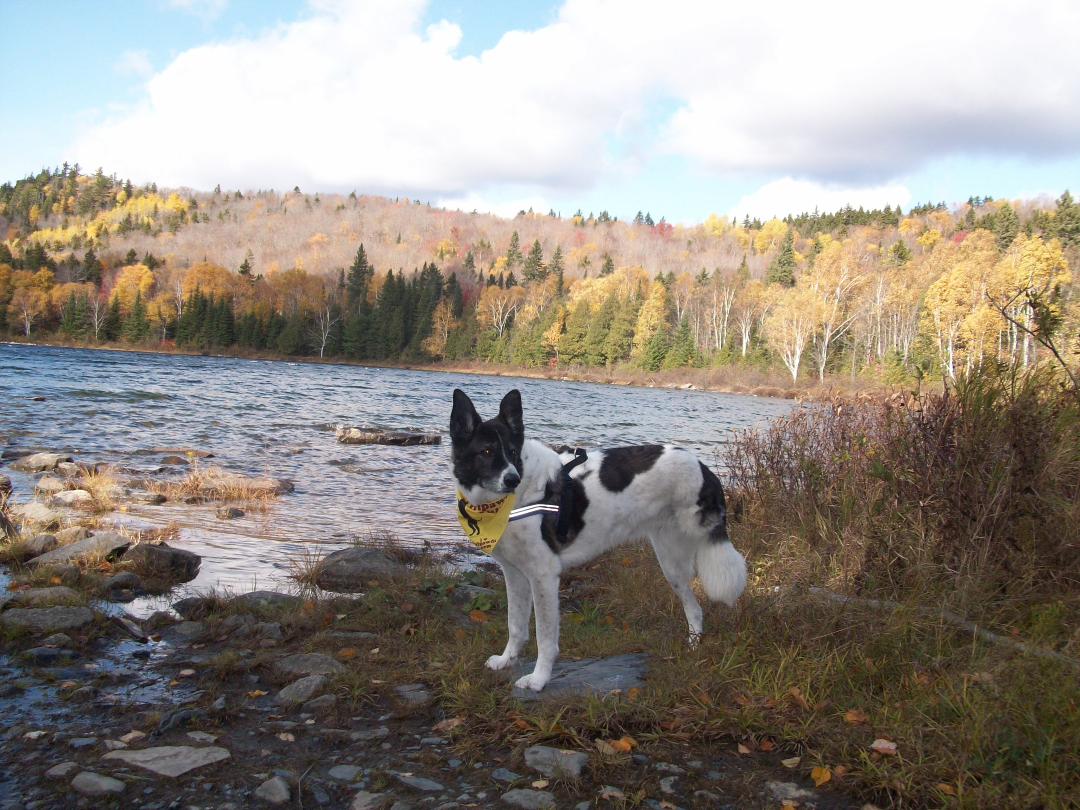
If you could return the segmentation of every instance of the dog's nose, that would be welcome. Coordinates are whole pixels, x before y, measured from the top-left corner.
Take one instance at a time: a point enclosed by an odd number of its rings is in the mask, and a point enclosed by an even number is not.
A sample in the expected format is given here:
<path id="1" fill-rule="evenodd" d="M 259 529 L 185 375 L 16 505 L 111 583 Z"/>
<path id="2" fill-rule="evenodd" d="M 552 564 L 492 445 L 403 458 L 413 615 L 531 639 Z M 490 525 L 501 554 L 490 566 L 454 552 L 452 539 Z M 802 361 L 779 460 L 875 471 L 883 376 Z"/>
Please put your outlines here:
<path id="1" fill-rule="evenodd" d="M 510 489 L 516 489 L 521 480 L 520 476 L 515 472 L 509 472 L 504 475 L 504 485 Z"/>

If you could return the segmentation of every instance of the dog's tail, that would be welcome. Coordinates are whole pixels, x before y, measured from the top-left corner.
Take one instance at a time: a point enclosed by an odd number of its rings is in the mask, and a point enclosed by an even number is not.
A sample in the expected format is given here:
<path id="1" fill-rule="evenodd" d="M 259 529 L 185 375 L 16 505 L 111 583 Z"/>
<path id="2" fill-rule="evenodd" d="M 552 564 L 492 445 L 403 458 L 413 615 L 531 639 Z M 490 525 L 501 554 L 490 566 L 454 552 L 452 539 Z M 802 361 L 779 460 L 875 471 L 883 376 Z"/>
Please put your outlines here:
<path id="1" fill-rule="evenodd" d="M 696 555 L 697 574 L 708 597 L 713 601 L 720 601 L 731 606 L 744 591 L 746 582 L 746 564 L 744 558 L 728 540 L 720 541 L 710 539 L 700 546 Z"/>

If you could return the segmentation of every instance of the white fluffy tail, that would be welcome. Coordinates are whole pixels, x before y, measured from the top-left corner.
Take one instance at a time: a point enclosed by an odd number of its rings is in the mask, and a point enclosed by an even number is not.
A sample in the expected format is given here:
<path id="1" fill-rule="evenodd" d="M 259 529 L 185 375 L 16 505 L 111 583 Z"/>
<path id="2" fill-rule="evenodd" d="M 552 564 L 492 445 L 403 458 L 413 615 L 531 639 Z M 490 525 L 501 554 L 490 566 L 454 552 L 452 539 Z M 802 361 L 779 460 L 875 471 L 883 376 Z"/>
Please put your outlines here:
<path id="1" fill-rule="evenodd" d="M 745 589 L 746 579 L 746 563 L 742 555 L 728 542 L 708 541 L 698 549 L 696 557 L 697 574 L 709 598 L 713 601 L 721 601 L 731 607 Z"/>

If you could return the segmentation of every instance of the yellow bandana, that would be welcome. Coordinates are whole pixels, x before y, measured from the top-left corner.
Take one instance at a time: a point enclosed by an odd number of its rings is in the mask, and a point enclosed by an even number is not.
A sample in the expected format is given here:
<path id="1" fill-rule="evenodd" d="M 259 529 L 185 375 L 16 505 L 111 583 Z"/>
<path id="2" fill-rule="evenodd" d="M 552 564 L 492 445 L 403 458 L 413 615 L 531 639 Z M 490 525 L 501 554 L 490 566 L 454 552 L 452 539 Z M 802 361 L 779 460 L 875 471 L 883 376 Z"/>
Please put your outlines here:
<path id="1" fill-rule="evenodd" d="M 508 524 L 516 495 L 511 493 L 496 501 L 477 505 L 471 504 L 458 490 L 458 519 L 468 539 L 485 553 L 490 553 L 500 539 Z"/>

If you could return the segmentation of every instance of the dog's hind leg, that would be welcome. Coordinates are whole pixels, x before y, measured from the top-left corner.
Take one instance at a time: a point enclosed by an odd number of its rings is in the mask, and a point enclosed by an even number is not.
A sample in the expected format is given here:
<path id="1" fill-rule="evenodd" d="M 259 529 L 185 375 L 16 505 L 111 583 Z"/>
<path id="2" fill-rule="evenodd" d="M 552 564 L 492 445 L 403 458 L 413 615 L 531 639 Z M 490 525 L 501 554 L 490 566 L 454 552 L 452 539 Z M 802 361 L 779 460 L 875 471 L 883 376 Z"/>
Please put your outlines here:
<path id="1" fill-rule="evenodd" d="M 559 575 L 557 569 L 532 577 L 532 594 L 536 617 L 536 633 L 538 654 L 534 672 L 519 679 L 515 685 L 520 688 L 526 688 L 540 692 L 550 680 L 553 666 L 559 651 Z"/>
<path id="2" fill-rule="evenodd" d="M 500 561 L 500 566 L 503 571 L 507 590 L 508 610 L 508 643 L 502 655 L 493 655 L 485 662 L 488 669 L 501 670 L 510 665 L 519 655 L 529 636 L 529 623 L 532 611 L 532 594 L 529 580 L 518 568 L 509 563 Z"/>
<path id="3" fill-rule="evenodd" d="M 692 645 L 697 644 L 703 632 L 703 613 L 700 605 L 692 590 L 691 582 L 695 569 L 695 548 L 691 547 L 687 540 L 677 535 L 666 535 L 649 537 L 664 575 L 683 606 L 689 629 L 689 640 Z"/>

